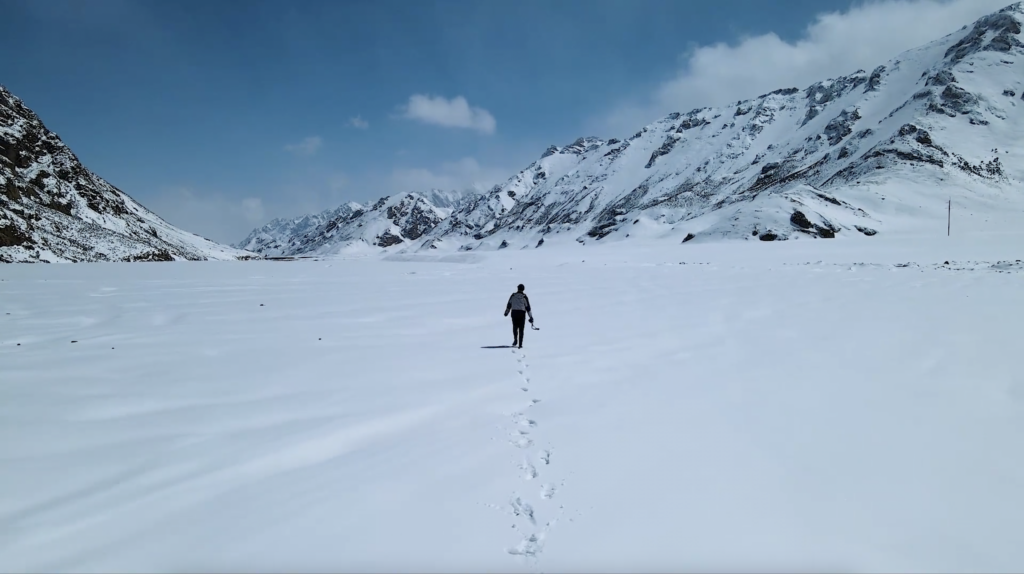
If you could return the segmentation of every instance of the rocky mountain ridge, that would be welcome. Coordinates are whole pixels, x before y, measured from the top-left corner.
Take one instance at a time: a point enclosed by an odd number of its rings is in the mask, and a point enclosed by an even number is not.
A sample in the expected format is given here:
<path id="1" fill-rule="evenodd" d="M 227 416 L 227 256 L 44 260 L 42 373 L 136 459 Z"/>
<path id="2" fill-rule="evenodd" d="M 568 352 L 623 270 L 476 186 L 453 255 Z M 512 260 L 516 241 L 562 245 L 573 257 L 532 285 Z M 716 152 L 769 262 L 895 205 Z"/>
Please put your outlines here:
<path id="1" fill-rule="evenodd" d="M 365 220 L 335 217 L 332 225 L 289 245 L 292 253 L 331 253 L 357 242 L 391 251 L 531 249 L 553 239 L 586 243 L 648 237 L 682 242 L 739 239 L 770 241 L 805 238 L 864 237 L 944 226 L 946 198 L 988 210 L 1021 205 L 1020 183 L 1024 173 L 1024 45 L 1021 34 L 1024 9 L 1019 1 L 932 43 L 904 53 L 882 65 L 800 88 L 789 87 L 723 106 L 669 114 L 624 139 L 581 138 L 566 147 L 551 146 L 537 161 L 485 194 L 474 196 L 445 217 L 427 218 L 412 234 L 366 236 L 351 229 Z"/>
<path id="2" fill-rule="evenodd" d="M 228 259 L 244 259 L 258 256 L 218 244 L 170 225 L 120 190 L 85 168 L 71 150 L 18 98 L 0 85 L 0 262 L 149 261 Z"/>
<path id="3" fill-rule="evenodd" d="M 726 106 L 671 114 L 623 140 L 579 139 L 569 155 L 546 152 L 537 162 L 489 194 L 486 205 L 503 204 L 478 222 L 480 213 L 457 212 L 420 246 L 436 247 L 442 242 L 456 242 L 462 250 L 506 247 L 514 242 L 524 247 L 553 233 L 580 234 L 574 239 L 581 243 L 643 232 L 687 241 L 728 238 L 775 240 L 802 237 L 830 238 L 844 231 L 874 236 L 890 210 L 864 198 L 889 180 L 910 178 L 926 185 L 996 191 L 1013 189 L 1023 177 L 1019 127 L 1024 127 L 1020 99 L 1024 77 L 1021 36 L 1022 5 L 1018 2 L 943 39 L 903 55 L 871 70 L 819 82 L 804 89 L 786 88 Z M 1008 169 L 1001 155 L 1012 152 L 1016 162 Z"/>
<path id="4" fill-rule="evenodd" d="M 372 247 L 387 248 L 415 241 L 434 229 L 453 212 L 476 200 L 477 194 L 469 192 L 431 190 L 427 192 L 407 192 L 384 197 L 365 205 L 353 202 L 316 214 L 290 219 L 276 219 L 252 233 L 236 247 L 271 256 L 284 256 L 325 253 L 355 243 Z"/>

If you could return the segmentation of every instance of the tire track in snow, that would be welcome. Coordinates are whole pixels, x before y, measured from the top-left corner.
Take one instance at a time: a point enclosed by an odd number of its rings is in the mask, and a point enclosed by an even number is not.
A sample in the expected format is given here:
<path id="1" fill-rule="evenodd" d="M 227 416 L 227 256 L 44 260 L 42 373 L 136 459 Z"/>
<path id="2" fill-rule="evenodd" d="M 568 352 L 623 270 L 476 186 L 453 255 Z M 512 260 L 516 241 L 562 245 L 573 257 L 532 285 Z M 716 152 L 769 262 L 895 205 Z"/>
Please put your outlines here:
<path id="1" fill-rule="evenodd" d="M 536 559 L 543 549 L 544 541 L 549 531 L 557 522 L 557 516 L 545 521 L 540 520 L 537 514 L 550 504 L 557 490 L 553 485 L 546 483 L 536 487 L 534 481 L 544 474 L 544 470 L 551 462 L 551 449 L 542 449 L 536 454 L 536 441 L 531 437 L 534 430 L 540 426 L 536 420 L 528 416 L 529 409 L 540 403 L 540 399 L 532 398 L 526 406 L 511 415 L 514 426 L 511 435 L 510 444 L 523 452 L 523 459 L 518 467 L 520 479 L 528 483 L 531 488 L 538 488 L 541 508 L 536 508 L 530 501 L 531 497 L 514 492 L 508 502 L 511 515 L 517 518 L 522 525 L 513 523 L 513 527 L 522 537 L 517 545 L 506 550 L 510 555 Z M 516 355 L 518 372 L 524 385 L 521 390 L 529 393 L 531 381 L 526 353 L 520 350 L 513 349 L 512 353 Z"/>

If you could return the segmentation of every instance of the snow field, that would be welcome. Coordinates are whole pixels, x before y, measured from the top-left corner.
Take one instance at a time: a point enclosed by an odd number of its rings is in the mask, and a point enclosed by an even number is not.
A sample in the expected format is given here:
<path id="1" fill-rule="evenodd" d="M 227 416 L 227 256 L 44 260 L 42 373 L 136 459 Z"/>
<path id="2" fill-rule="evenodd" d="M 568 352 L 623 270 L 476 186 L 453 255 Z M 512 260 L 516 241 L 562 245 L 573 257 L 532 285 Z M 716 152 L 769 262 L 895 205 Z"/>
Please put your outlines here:
<path id="1" fill-rule="evenodd" d="M 1015 454 L 1024 435 L 1024 375 L 1019 365 L 1022 236 L 980 233 L 968 238 L 722 244 L 563 246 L 448 259 L 457 262 L 352 260 L 3 266 L 0 277 L 0 571 L 650 571 L 766 569 L 849 571 L 1015 571 L 1024 563 L 1024 465 Z M 540 331 L 526 330 L 524 350 L 513 349 L 504 303 L 519 281 L 525 283 Z"/>

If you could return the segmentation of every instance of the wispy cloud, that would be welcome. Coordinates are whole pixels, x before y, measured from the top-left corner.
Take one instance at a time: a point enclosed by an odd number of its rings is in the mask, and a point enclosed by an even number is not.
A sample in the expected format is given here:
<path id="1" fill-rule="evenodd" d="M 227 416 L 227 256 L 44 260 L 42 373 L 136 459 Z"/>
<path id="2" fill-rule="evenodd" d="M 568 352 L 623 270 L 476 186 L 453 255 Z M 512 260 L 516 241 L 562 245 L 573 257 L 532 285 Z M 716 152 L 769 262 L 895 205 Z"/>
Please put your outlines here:
<path id="1" fill-rule="evenodd" d="M 472 129 L 488 135 L 494 133 L 496 128 L 496 121 L 492 114 L 483 108 L 470 106 L 467 100 L 462 95 L 449 100 L 442 96 L 435 96 L 416 94 L 409 97 L 408 103 L 401 108 L 403 117 L 443 127 Z"/>
<path id="2" fill-rule="evenodd" d="M 348 125 L 355 128 L 364 130 L 369 128 L 369 122 L 360 116 L 356 116 L 349 119 Z"/>
<path id="3" fill-rule="evenodd" d="M 467 157 L 453 162 L 446 162 L 435 168 L 399 168 L 392 171 L 390 188 L 393 192 L 414 191 L 424 191 L 432 189 L 451 190 L 464 190 L 471 189 L 482 192 L 507 179 L 512 174 L 512 170 L 482 166 L 475 158 Z"/>
<path id="4" fill-rule="evenodd" d="M 222 243 L 232 243 L 244 237 L 254 228 L 266 222 L 267 210 L 262 199 L 258 197 L 232 198 L 217 192 L 200 192 L 188 187 L 173 187 L 164 189 L 146 202 L 147 206 L 164 219 L 173 225 Z"/>
<path id="5" fill-rule="evenodd" d="M 236 197 L 218 190 L 200 189 L 188 186 L 174 186 L 164 187 L 145 201 L 145 205 L 167 221 L 172 224 L 222 243 L 234 243 L 245 237 L 254 229 L 277 217 L 291 217 L 335 207 L 349 199 L 351 194 L 349 177 L 341 172 L 333 171 L 300 181 L 295 181 L 281 188 L 263 191 L 257 196 Z"/>
<path id="6" fill-rule="evenodd" d="M 252 225 L 262 222 L 265 217 L 266 211 L 261 198 L 255 197 L 251 197 L 241 200 L 241 207 L 240 212 L 245 221 Z"/>
<path id="7" fill-rule="evenodd" d="M 289 144 L 285 146 L 285 150 L 298 155 L 313 155 L 321 148 L 323 141 L 321 137 L 317 136 L 310 136 L 302 140 L 302 142 L 293 144 Z"/>
<path id="8" fill-rule="evenodd" d="M 343 173 L 337 172 L 327 176 L 327 188 L 332 192 L 339 192 L 349 188 L 351 181 L 349 177 Z"/>
<path id="9" fill-rule="evenodd" d="M 685 55 L 683 68 L 675 77 L 659 86 L 650 99 L 621 105 L 595 121 L 594 130 L 611 135 L 628 133 L 672 111 L 685 112 L 698 107 L 724 105 L 735 100 L 751 98 L 775 89 L 793 87 L 803 88 L 817 81 L 880 65 L 901 53 L 953 32 L 977 18 L 1001 8 L 1010 0 L 884 0 L 856 5 L 845 12 L 822 13 L 807 27 L 800 38 L 791 42 L 783 40 L 773 33 L 742 38 L 734 44 L 721 43 L 697 47 Z"/>

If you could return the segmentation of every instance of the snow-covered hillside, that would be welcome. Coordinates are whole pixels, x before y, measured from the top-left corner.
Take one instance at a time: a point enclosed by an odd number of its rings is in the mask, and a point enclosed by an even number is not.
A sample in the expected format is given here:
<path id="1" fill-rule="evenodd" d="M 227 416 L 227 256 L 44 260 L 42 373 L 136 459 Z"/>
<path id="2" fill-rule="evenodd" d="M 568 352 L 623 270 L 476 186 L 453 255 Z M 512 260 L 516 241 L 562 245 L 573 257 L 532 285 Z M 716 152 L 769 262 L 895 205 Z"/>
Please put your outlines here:
<path id="1" fill-rule="evenodd" d="M 170 225 L 118 189 L 86 169 L 57 135 L 46 128 L 36 114 L 5 88 L 0 85 L 0 262 L 135 261 L 154 261 L 252 258 L 256 255 L 218 244 Z"/>
<path id="2" fill-rule="evenodd" d="M 463 249 L 534 246 L 542 237 L 569 232 L 581 242 L 651 236 L 698 241 L 723 238 L 776 239 L 897 232 L 929 226 L 942 231 L 947 198 L 967 208 L 994 210 L 1024 208 L 1024 196 L 1019 191 L 1024 175 L 1024 47 L 1021 41 L 1022 4 L 1016 3 L 934 43 L 909 51 L 874 69 L 816 83 L 804 89 L 789 88 L 719 107 L 672 114 L 622 140 L 580 140 L 565 150 L 555 149 L 491 194 L 491 206 L 500 201 L 504 210 L 491 208 L 484 223 L 477 212 L 455 214 L 427 240 L 433 245 L 454 241 Z"/>
<path id="3" fill-rule="evenodd" d="M 648 237 L 699 242 L 729 238 L 776 240 L 916 233 L 924 229 L 943 232 L 948 199 L 965 211 L 990 213 L 1024 209 L 1024 100 L 1024 44 L 1020 38 L 1024 9 L 1019 2 L 926 46 L 907 52 L 875 68 L 797 88 L 784 88 L 749 100 L 669 115 L 622 139 L 581 138 L 568 146 L 549 148 L 540 159 L 488 193 L 467 203 L 416 241 L 396 243 L 392 251 L 412 252 L 428 249 L 468 250 L 535 247 L 557 235 L 569 235 L 582 244 Z M 384 242 L 350 233 L 343 236 L 383 246 Z M 324 244 L 313 241 L 307 248 L 317 250 Z"/>
<path id="4" fill-rule="evenodd" d="M 471 192 L 432 190 L 424 193 L 412 192 L 402 193 L 382 198 L 373 203 L 364 205 L 352 203 L 314 215 L 288 220 L 275 220 L 251 233 L 238 247 L 270 256 L 319 255 L 343 252 L 374 250 L 407 244 L 422 237 L 462 206 L 476 201 L 479 196 Z"/>
<path id="5" fill-rule="evenodd" d="M 868 241 L 723 242 L 685 245 L 641 240 L 581 248 L 571 240 L 525 251 L 409 254 L 405 263 L 359 258 L 297 261 L 0 267 L 0 572 L 1020 572 L 1024 567 L 1024 462 L 1018 454 L 1024 435 L 1024 375 L 1019 363 L 1023 234 L 962 233 L 950 238 L 875 237 Z M 539 330 L 526 330 L 524 350 L 513 352 L 504 302 L 520 281 L 527 286 Z"/>
<path id="6" fill-rule="evenodd" d="M 268 256 L 279 256 L 289 254 L 291 241 L 296 238 L 306 238 L 312 232 L 324 224 L 337 218 L 345 219 L 356 210 L 362 208 L 359 204 L 352 202 L 333 209 L 329 209 L 316 214 L 311 214 L 293 218 L 278 218 L 255 230 L 245 239 L 236 245 L 236 247 Z"/>

